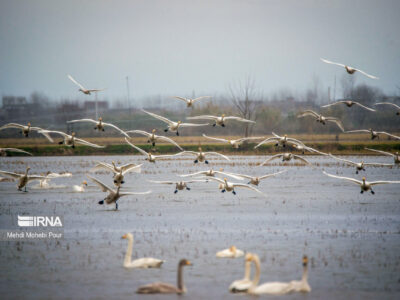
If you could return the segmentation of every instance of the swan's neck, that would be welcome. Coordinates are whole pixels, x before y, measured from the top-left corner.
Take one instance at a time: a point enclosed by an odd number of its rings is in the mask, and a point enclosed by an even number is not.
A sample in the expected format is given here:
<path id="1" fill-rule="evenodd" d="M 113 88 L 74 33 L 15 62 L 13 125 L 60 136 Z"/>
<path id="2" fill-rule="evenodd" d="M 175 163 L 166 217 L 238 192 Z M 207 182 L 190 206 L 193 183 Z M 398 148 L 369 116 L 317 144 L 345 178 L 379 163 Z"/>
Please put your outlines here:
<path id="1" fill-rule="evenodd" d="M 252 284 L 254 287 L 258 285 L 260 278 L 260 262 L 258 257 L 256 256 L 254 259 L 255 266 L 256 270 L 255 275 L 253 279 Z"/>
<path id="2" fill-rule="evenodd" d="M 180 291 L 184 291 L 185 289 L 183 279 L 183 266 L 181 265 L 178 266 L 177 281 L 177 287 Z"/>
<path id="3" fill-rule="evenodd" d="M 308 268 L 306 264 L 303 268 L 302 281 L 303 283 L 307 282 L 308 278 Z"/>
<path id="4" fill-rule="evenodd" d="M 245 264 L 245 272 L 244 279 L 245 279 L 249 280 L 250 278 L 251 267 L 251 263 L 250 261 L 246 261 Z"/>
<path id="5" fill-rule="evenodd" d="M 132 238 L 128 238 L 128 245 L 124 261 L 124 266 L 130 265 L 131 263 L 132 252 L 133 244 L 133 240 Z"/>

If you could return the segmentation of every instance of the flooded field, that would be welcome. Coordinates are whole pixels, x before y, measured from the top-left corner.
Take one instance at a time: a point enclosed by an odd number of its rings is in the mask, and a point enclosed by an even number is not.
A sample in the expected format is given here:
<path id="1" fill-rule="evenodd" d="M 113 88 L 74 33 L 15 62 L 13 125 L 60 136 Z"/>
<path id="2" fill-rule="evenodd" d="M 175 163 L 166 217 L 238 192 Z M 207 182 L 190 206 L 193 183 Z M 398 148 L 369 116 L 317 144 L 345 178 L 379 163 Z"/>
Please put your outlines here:
<path id="1" fill-rule="evenodd" d="M 246 295 L 234 296 L 228 292 L 228 286 L 234 280 L 243 278 L 244 259 L 216 259 L 215 253 L 232 245 L 249 252 L 257 253 L 261 260 L 261 283 L 268 281 L 288 281 L 300 278 L 302 273 L 301 259 L 304 253 L 310 257 L 309 280 L 312 290 L 308 295 L 297 294 L 281 297 L 281 299 L 329 299 L 374 298 L 391 299 L 400 298 L 400 184 L 375 186 L 375 195 L 368 193 L 361 194 L 358 185 L 324 176 L 322 170 L 336 175 L 360 178 L 365 175 L 368 180 L 400 180 L 400 168 L 367 167 L 366 171 L 356 175 L 354 168 L 326 157 L 317 156 L 307 157 L 314 167 L 288 163 L 284 165 L 279 161 L 264 167 L 257 166 L 265 157 L 245 156 L 233 157 L 231 162 L 210 158 L 210 165 L 194 164 L 192 159 L 159 161 L 154 164 L 146 162 L 139 156 L 89 157 L 58 157 L 0 158 L 0 170 L 23 172 L 29 163 L 31 175 L 47 172 L 72 172 L 74 177 L 51 180 L 52 189 L 39 189 L 36 181 L 29 184 L 27 193 L 17 191 L 15 182 L 0 182 L 0 229 L 5 230 L 15 228 L 18 215 L 47 216 L 62 216 L 64 239 L 57 240 L 0 241 L 0 291 L 2 299 L 82 299 L 149 299 L 154 297 L 135 295 L 137 286 L 157 281 L 176 283 L 176 269 L 179 258 L 188 258 L 194 265 L 184 269 L 184 278 L 188 299 L 225 299 L 254 298 Z M 177 174 L 186 174 L 211 168 L 231 172 L 259 175 L 285 170 L 287 172 L 261 182 L 259 189 L 265 193 L 265 197 L 250 190 L 236 189 L 236 196 L 231 193 L 221 193 L 216 182 L 189 184 L 191 190 L 174 193 L 174 186 L 152 184 L 146 180 L 178 180 Z M 123 191 L 152 191 L 150 195 L 122 197 L 119 201 L 119 211 L 114 211 L 114 205 L 98 205 L 106 195 L 85 176 L 98 160 L 122 163 L 143 162 L 142 173 L 126 175 Z M 166 260 L 161 269 L 124 269 L 122 265 L 127 245 L 121 236 L 130 231 L 134 236 L 133 258 L 150 256 Z M 346 158 L 371 162 L 393 163 L 389 157 L 353 157 Z M 111 172 L 89 173 L 112 186 Z M 80 184 L 85 178 L 89 184 L 84 193 L 74 193 L 71 186 Z M 179 299 L 177 295 L 161 295 L 157 299 Z"/>

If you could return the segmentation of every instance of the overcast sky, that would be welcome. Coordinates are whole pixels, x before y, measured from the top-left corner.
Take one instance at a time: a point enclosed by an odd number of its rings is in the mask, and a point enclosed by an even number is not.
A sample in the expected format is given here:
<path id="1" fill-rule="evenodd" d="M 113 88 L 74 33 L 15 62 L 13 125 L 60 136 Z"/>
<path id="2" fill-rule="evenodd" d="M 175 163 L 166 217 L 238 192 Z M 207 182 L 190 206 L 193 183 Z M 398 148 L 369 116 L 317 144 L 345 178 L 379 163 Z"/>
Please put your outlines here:
<path id="1" fill-rule="evenodd" d="M 357 83 L 365 82 L 380 88 L 389 93 L 398 92 L 395 85 L 400 86 L 400 1 L 372 1 L 368 0 L 352 1 L 239 1 L 235 0 L 225 1 L 110 1 L 0 0 L 0 95 L 28 95 L 33 91 L 40 91 L 55 99 L 67 97 L 77 98 L 77 88 L 67 79 L 66 74 L 71 74 L 87 88 L 107 88 L 103 96 L 109 99 L 126 96 L 126 75 L 130 78 L 132 97 L 140 97 L 150 95 L 173 95 L 190 96 L 195 89 L 196 95 L 225 93 L 229 84 L 250 75 L 255 79 L 258 87 L 267 95 L 282 88 L 289 88 L 295 91 L 302 91 L 311 86 L 314 76 L 318 76 L 325 88 L 332 86 L 336 74 L 338 87 L 344 70 L 338 67 L 321 63 L 320 57 L 348 64 L 380 77 L 377 81 L 355 74 Z"/>

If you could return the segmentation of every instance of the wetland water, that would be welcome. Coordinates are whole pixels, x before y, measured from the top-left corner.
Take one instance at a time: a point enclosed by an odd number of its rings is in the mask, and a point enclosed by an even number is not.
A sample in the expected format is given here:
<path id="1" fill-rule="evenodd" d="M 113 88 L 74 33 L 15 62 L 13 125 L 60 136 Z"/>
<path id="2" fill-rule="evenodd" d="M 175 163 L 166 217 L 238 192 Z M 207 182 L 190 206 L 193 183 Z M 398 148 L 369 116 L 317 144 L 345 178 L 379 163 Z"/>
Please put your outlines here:
<path id="1" fill-rule="evenodd" d="M 18 215 L 45 216 L 60 216 L 63 221 L 64 238 L 59 240 L 0 241 L 0 291 L 2 299 L 84 299 L 149 299 L 153 297 L 134 293 L 138 286 L 157 281 L 162 281 L 176 284 L 176 266 L 180 258 L 190 259 L 194 265 L 184 269 L 184 280 L 188 292 L 185 297 L 189 299 L 225 299 L 254 298 L 250 296 L 235 296 L 228 293 L 228 286 L 234 280 L 243 278 L 244 259 L 216 259 L 215 253 L 232 245 L 249 252 L 257 253 L 261 260 L 261 282 L 299 280 L 302 272 L 301 260 L 303 253 L 309 256 L 309 282 L 313 290 L 307 295 L 299 294 L 284 296 L 279 299 L 328 299 L 373 298 L 392 299 L 400 298 L 400 184 L 375 186 L 375 195 L 368 193 L 361 194 L 358 185 L 324 176 L 322 170 L 336 175 L 360 178 L 365 175 L 368 180 L 400 180 L 400 168 L 368 168 L 356 176 L 355 169 L 328 157 L 306 156 L 315 167 L 294 165 L 291 161 L 284 166 L 277 159 L 272 165 L 257 167 L 266 157 L 256 156 L 234 156 L 231 162 L 209 158 L 210 164 L 193 164 L 193 159 L 159 161 L 154 164 L 147 163 L 139 156 L 58 157 L 0 158 L 0 170 L 24 171 L 26 162 L 31 168 L 31 175 L 48 171 L 73 173 L 74 177 L 55 179 L 50 182 L 58 188 L 43 190 L 35 188 L 36 182 L 28 184 L 28 193 L 16 191 L 15 182 L 0 182 L 0 230 L 15 228 Z M 152 190 L 152 194 L 141 196 L 128 196 L 119 199 L 119 211 L 114 211 L 114 205 L 97 205 L 106 195 L 89 180 L 85 193 L 73 193 L 72 185 L 81 183 L 96 160 L 122 163 L 143 162 L 142 174 L 127 174 L 123 190 L 136 191 Z M 217 182 L 189 184 L 191 191 L 180 191 L 174 195 L 174 186 L 150 184 L 146 179 L 161 180 L 179 179 L 175 174 L 185 174 L 211 168 L 256 175 L 286 170 L 287 172 L 261 182 L 259 189 L 265 193 L 265 197 L 247 189 L 236 189 L 237 195 L 219 192 Z M 134 236 L 133 258 L 150 256 L 167 260 L 160 269 L 136 269 L 126 270 L 122 266 L 127 244 L 120 236 L 131 231 Z M 392 163 L 391 157 L 348 157 L 348 159 Z M 99 172 L 93 176 L 112 186 L 111 173 Z M 161 299 L 182 299 L 175 295 L 154 297 Z"/>

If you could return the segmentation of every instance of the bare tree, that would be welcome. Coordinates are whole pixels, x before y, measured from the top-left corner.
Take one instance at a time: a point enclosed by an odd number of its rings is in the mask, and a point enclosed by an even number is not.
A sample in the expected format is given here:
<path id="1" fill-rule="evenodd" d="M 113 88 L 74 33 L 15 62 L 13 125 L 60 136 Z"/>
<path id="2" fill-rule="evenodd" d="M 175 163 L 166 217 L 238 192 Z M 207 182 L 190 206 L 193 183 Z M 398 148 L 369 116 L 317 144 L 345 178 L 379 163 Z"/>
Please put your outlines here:
<path id="1" fill-rule="evenodd" d="M 255 80 L 251 76 L 247 76 L 244 82 L 240 80 L 232 85 L 231 83 L 229 86 L 229 90 L 231 101 L 238 111 L 241 117 L 250 120 L 256 121 L 257 115 L 256 116 L 257 109 L 261 103 L 262 96 L 256 91 L 255 84 Z M 245 123 L 245 129 L 244 136 L 248 137 L 251 133 L 255 124 Z"/>

